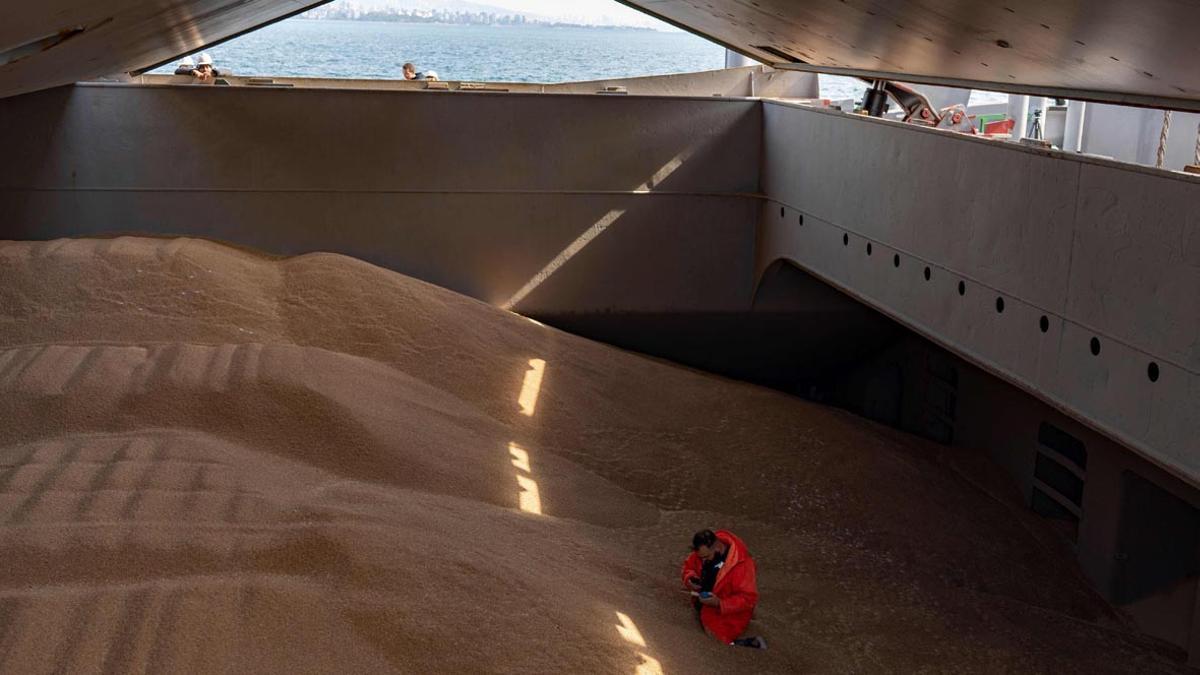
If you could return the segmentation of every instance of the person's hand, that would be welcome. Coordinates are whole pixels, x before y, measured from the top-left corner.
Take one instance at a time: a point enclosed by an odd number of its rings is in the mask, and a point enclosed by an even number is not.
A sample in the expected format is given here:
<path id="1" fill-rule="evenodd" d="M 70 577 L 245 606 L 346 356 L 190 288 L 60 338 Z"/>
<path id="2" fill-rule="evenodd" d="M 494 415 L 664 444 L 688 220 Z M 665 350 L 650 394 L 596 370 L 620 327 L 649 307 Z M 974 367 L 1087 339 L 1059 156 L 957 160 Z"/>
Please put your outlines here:
<path id="1" fill-rule="evenodd" d="M 698 601 L 703 605 L 713 607 L 719 609 L 721 604 L 720 600 L 714 595 L 710 595 L 706 597 L 697 597 Z"/>

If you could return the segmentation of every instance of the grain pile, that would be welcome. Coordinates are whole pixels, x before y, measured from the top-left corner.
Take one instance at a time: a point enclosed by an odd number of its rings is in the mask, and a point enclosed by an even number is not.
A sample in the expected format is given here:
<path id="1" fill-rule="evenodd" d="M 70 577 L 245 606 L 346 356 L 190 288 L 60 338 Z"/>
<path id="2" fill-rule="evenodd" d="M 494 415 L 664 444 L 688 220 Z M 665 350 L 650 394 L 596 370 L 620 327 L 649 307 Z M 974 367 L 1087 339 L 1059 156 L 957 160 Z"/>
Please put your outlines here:
<path id="1" fill-rule="evenodd" d="M 345 257 L 321 254 L 279 261 L 200 240 L 119 239 L 0 243 L 0 670 L 4 672 L 603 672 L 1106 672 L 1177 669 L 1176 654 L 1128 630 L 1086 587 L 1066 553 L 1020 505 L 990 463 L 967 451 L 942 449 L 782 394 L 664 364 L 565 334 L 446 291 Z M 768 652 L 723 648 L 701 634 L 674 580 L 692 531 L 707 526 L 733 529 L 759 561 L 762 600 L 752 629 L 769 640 Z"/>

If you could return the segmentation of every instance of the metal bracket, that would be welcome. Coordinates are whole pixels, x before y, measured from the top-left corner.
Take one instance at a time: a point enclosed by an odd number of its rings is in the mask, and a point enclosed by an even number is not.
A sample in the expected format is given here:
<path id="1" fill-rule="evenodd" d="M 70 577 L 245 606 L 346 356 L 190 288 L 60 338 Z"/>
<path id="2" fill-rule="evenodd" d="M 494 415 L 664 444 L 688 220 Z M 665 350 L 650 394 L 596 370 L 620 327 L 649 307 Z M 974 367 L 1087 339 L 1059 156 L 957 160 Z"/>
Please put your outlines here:
<path id="1" fill-rule="evenodd" d="M 925 96 L 909 87 L 898 83 L 886 80 L 874 80 L 864 96 L 863 109 L 870 116 L 879 117 L 883 114 L 887 97 L 893 99 L 904 111 L 903 121 L 925 126 L 938 126 L 942 117 Z"/>

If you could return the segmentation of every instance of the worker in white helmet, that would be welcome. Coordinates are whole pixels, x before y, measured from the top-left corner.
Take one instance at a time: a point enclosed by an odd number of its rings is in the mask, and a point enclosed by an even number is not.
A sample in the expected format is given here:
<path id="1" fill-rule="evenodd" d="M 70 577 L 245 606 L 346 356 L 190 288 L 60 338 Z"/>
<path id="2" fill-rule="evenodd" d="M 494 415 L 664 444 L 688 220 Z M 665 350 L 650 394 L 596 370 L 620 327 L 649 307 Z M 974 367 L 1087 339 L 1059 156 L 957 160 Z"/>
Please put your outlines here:
<path id="1" fill-rule="evenodd" d="M 175 70 L 174 75 L 192 76 L 196 68 L 195 62 L 191 56 L 186 56 L 181 61 Z"/>
<path id="2" fill-rule="evenodd" d="M 201 53 L 198 59 L 198 63 L 193 75 L 204 82 L 211 82 L 222 73 L 214 67 L 212 56 L 207 53 Z"/>

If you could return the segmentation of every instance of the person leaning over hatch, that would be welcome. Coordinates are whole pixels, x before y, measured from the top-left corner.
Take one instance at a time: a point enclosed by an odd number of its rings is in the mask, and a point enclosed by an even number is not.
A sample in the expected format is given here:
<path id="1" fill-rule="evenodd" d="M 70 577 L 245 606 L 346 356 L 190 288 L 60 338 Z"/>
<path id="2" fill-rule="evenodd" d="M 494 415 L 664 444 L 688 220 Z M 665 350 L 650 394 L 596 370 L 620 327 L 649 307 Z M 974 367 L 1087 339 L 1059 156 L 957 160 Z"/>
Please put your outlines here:
<path id="1" fill-rule="evenodd" d="M 174 75 L 181 76 L 192 76 L 196 68 L 195 63 L 191 56 L 184 57 L 174 72 Z"/>
<path id="2" fill-rule="evenodd" d="M 682 567 L 682 579 L 685 587 L 690 593 L 701 624 L 707 632 L 725 644 L 766 649 L 766 642 L 760 637 L 738 638 L 750 623 L 758 598 L 755 563 L 741 539 L 726 530 L 704 530 L 693 535 L 692 551 Z"/>
<path id="3" fill-rule="evenodd" d="M 199 57 L 198 64 L 192 75 L 203 82 L 212 82 L 217 77 L 221 76 L 222 73 L 214 67 L 212 56 L 206 53 L 202 53 Z"/>

